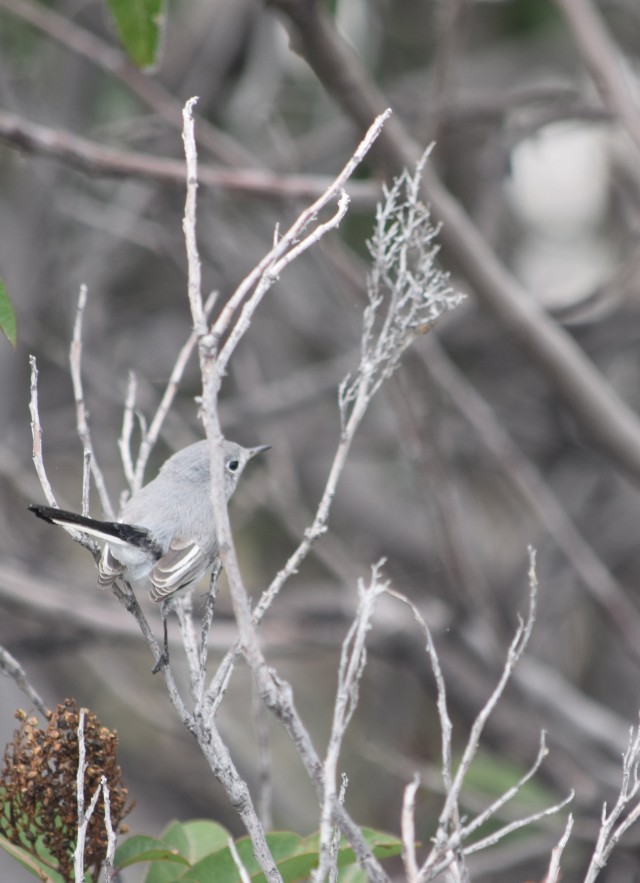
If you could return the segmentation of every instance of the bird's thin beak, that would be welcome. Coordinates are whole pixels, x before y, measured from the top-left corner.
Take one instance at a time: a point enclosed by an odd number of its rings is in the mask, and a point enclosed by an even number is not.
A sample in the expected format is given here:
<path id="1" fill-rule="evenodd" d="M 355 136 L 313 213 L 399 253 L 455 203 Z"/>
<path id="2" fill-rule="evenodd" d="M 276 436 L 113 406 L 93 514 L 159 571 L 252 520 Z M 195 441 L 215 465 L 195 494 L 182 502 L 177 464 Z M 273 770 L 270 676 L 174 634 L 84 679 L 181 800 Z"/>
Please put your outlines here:
<path id="1" fill-rule="evenodd" d="M 255 456 L 267 451 L 267 450 L 271 449 L 272 445 L 260 445 L 262 446 L 257 446 L 248 450 L 248 460 L 252 459 Z"/>

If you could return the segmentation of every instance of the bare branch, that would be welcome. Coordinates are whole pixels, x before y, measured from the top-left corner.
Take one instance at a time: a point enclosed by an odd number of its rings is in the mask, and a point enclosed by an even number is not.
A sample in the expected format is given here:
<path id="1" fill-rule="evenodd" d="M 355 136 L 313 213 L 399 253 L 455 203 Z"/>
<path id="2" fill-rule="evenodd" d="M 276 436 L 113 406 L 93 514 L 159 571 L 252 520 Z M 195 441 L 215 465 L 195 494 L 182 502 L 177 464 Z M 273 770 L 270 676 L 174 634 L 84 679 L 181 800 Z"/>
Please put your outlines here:
<path id="1" fill-rule="evenodd" d="M 142 486 L 145 470 L 151 451 L 157 440 L 163 423 L 173 403 L 186 366 L 197 342 L 196 331 L 192 332 L 178 354 L 169 379 L 161 400 L 148 428 L 144 431 L 136 459 L 134 479 L 132 487 L 134 491 Z M 208 318 L 217 300 L 217 292 L 211 292 L 207 298 L 204 307 L 204 316 Z"/>
<path id="2" fill-rule="evenodd" d="M 416 772 L 412 781 L 404 789 L 401 823 L 403 849 L 402 853 L 407 883 L 418 883 L 419 873 L 415 848 L 415 799 L 417 791 L 420 786 L 420 777 Z"/>
<path id="3" fill-rule="evenodd" d="M 30 400 L 31 427 L 32 431 L 33 447 L 32 455 L 36 472 L 48 503 L 53 506 L 58 506 L 44 465 L 42 446 L 42 431 L 39 414 L 38 399 L 38 371 L 35 356 L 30 356 L 31 376 L 30 389 L 31 393 Z M 90 551 L 96 561 L 99 557 L 100 551 L 98 545 L 85 534 L 72 528 L 64 526 L 64 528 L 71 538 Z"/>
<path id="4" fill-rule="evenodd" d="M 546 817 L 556 814 L 571 802 L 574 798 L 574 793 L 572 790 L 563 800 L 549 807 L 506 825 L 484 838 L 464 848 L 464 854 L 469 855 L 487 848 L 494 845 L 512 832 L 532 825 Z M 440 869 L 435 869 L 433 873 L 438 873 Z"/>
<path id="5" fill-rule="evenodd" d="M 87 299 L 87 285 L 81 285 L 79 295 L 69 356 L 70 370 L 75 399 L 77 431 L 84 449 L 90 453 L 90 460 L 91 472 L 99 495 L 102 508 L 107 518 L 112 520 L 115 516 L 109 497 L 102 472 L 96 460 L 93 448 L 88 420 L 88 416 L 84 400 L 81 366 L 82 346 L 82 322 Z"/>
<path id="6" fill-rule="evenodd" d="M 197 339 L 203 337 L 207 330 L 201 291 L 201 267 L 196 238 L 196 197 L 198 185 L 198 174 L 193 115 L 193 109 L 198 99 L 193 96 L 185 105 L 183 112 L 183 139 L 186 163 L 186 187 L 187 191 L 183 227 L 188 265 L 188 294 L 194 330 Z"/>
<path id="7" fill-rule="evenodd" d="M 464 297 L 450 288 L 448 275 L 442 272 L 437 264 L 438 247 L 435 240 L 440 230 L 432 222 L 429 207 L 422 203 L 420 192 L 425 165 L 430 151 L 426 150 L 412 175 L 406 170 L 394 180 L 390 188 L 383 187 L 383 199 L 377 206 L 374 233 L 367 244 L 372 260 L 367 287 L 368 306 L 365 310 L 360 360 L 357 372 L 344 380 L 340 388 L 339 399 L 342 424 L 346 423 L 350 405 L 364 388 L 368 397 L 372 397 L 383 382 L 394 373 L 404 351 L 417 336 L 426 333 L 443 313 L 456 307 Z"/>
<path id="8" fill-rule="evenodd" d="M 184 186 L 185 166 L 181 160 L 107 146 L 58 128 L 56 129 L 26 120 L 19 116 L 0 110 L 0 140 L 35 155 L 47 157 L 90 175 L 153 181 L 170 186 Z M 328 188 L 331 178 L 323 175 L 281 174 L 247 164 L 244 168 L 222 168 L 201 164 L 199 172 L 199 184 L 205 189 L 280 200 L 303 199 L 315 199 Z M 369 208 L 376 204 L 381 189 L 376 181 L 355 180 L 348 183 L 346 189 L 352 204 L 361 208 Z"/>
<path id="9" fill-rule="evenodd" d="M 285 265 L 319 239 L 316 229 L 321 231 L 321 235 L 338 225 L 346 209 L 348 198 L 344 190 L 344 186 L 378 137 L 391 112 L 387 109 L 376 117 L 346 165 L 322 195 L 310 206 L 302 212 L 287 231 L 241 283 L 224 306 L 212 330 L 216 342 L 221 340 L 228 332 L 233 323 L 240 324 L 231 343 L 227 343 L 220 355 L 219 370 L 223 371 L 238 340 L 248 327 L 250 317 Z M 319 213 L 335 198 L 339 198 L 338 210 L 330 220 L 314 229 L 311 233 L 301 238 L 311 223 L 315 222 Z M 248 297 L 249 298 L 238 321 L 235 314 Z"/>
<path id="10" fill-rule="evenodd" d="M 443 224 L 441 240 L 485 306 L 493 312 L 506 330 L 523 346 L 534 364 L 545 376 L 590 435 L 613 459 L 618 466 L 636 477 L 640 474 L 640 420 L 569 335 L 546 314 L 537 299 L 526 292 L 490 248 L 465 210 L 439 179 L 434 169 L 428 168 L 423 183 L 425 198 L 430 202 L 434 217 Z M 272 0 L 272 5 L 290 19 L 296 29 L 296 45 L 327 90 L 359 129 L 389 104 L 367 75 L 354 52 L 339 35 L 321 4 L 310 4 L 303 0 Z M 372 155 L 388 176 L 396 176 L 419 160 L 421 149 L 395 116 L 384 129 Z"/>
<path id="11" fill-rule="evenodd" d="M 564 14 L 571 29 L 582 56 L 593 78 L 605 105 L 623 124 L 636 146 L 640 151 L 640 108 L 635 100 L 630 83 L 631 71 L 626 71 L 620 48 L 614 44 L 608 33 L 600 15 L 591 0 L 554 0 Z"/>
<path id="12" fill-rule="evenodd" d="M 546 876 L 543 878 L 542 883 L 558 883 L 561 874 L 560 863 L 562 855 L 570 837 L 574 823 L 573 816 L 569 814 L 563 835 L 553 850 Z"/>
<path id="13" fill-rule="evenodd" d="M 0 669 L 13 680 L 42 716 L 46 719 L 49 711 L 39 694 L 30 683 L 24 670 L 20 664 L 7 649 L 0 645 Z"/>
<path id="14" fill-rule="evenodd" d="M 343 739 L 358 702 L 358 687 L 366 662 L 365 636 L 369 630 L 378 597 L 388 589 L 388 583 L 381 583 L 379 574 L 383 561 L 373 567 L 370 583 L 366 588 L 361 580 L 358 585 L 359 603 L 355 619 L 343 643 L 338 674 L 338 687 L 334 704 L 334 715 L 324 765 L 324 791 L 320 826 L 319 863 L 312 876 L 313 883 L 320 883 L 332 875 L 336 856 L 333 848 L 335 816 L 334 809 L 337 803 L 337 768 Z"/>
<path id="15" fill-rule="evenodd" d="M 110 793 L 106 776 L 101 776 L 101 783 L 104 806 L 104 821 L 107 834 L 107 848 L 103 867 L 105 876 L 105 883 L 110 883 L 114 878 L 114 862 L 117 837 L 111 819 L 111 814 Z"/>
<path id="16" fill-rule="evenodd" d="M 229 836 L 227 843 L 234 863 L 240 877 L 241 883 L 251 883 L 251 878 L 237 850 L 233 837 Z"/>
<path id="17" fill-rule="evenodd" d="M 627 748 L 623 756 L 622 779 L 619 795 L 611 811 L 607 812 L 606 803 L 603 807 L 600 830 L 584 883 L 593 883 L 607 863 L 613 851 L 626 831 L 640 819 L 640 755 L 640 725 L 630 728 Z M 638 802 L 629 810 L 630 806 L 637 798 Z"/>
<path id="18" fill-rule="evenodd" d="M 123 415 L 122 429 L 118 443 L 125 476 L 131 492 L 135 491 L 135 476 L 131 450 L 131 444 L 134 420 L 134 413 L 137 390 L 137 379 L 134 372 L 130 370 L 128 380 Z"/>

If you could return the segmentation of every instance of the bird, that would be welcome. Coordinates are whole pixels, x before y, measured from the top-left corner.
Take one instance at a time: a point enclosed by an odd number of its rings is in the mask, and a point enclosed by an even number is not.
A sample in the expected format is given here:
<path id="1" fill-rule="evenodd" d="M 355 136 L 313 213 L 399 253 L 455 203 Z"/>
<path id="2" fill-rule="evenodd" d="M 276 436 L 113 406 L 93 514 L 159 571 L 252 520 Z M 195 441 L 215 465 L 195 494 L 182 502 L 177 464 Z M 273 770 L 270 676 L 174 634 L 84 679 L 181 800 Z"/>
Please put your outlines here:
<path id="1" fill-rule="evenodd" d="M 149 598 L 158 603 L 174 599 L 189 591 L 215 561 L 218 555 L 211 487 L 209 444 L 206 439 L 185 447 L 167 459 L 154 479 L 133 494 L 122 510 L 118 522 L 104 521 L 53 507 L 31 504 L 28 508 L 38 517 L 52 524 L 73 527 L 105 542 L 98 568 L 98 588 L 110 589 L 121 576 L 131 583 L 146 579 L 150 582 Z M 270 444 L 247 448 L 226 439 L 223 443 L 224 479 L 226 499 L 231 497 L 248 462 L 257 455 L 269 449 Z"/>

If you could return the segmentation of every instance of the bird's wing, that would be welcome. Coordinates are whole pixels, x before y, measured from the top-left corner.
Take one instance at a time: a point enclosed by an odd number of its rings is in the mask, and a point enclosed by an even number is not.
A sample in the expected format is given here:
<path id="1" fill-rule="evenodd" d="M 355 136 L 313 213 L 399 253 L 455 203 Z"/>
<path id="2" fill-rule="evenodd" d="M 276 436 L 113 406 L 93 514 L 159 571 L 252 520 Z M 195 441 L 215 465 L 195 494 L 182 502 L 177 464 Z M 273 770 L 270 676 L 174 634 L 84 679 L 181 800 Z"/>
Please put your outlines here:
<path id="1" fill-rule="evenodd" d="M 171 543 L 167 552 L 158 561 L 149 574 L 149 578 L 152 585 L 149 594 L 152 601 L 161 602 L 180 589 L 199 578 L 206 569 L 210 562 L 209 558 L 197 543 L 190 541 L 174 539 Z"/>

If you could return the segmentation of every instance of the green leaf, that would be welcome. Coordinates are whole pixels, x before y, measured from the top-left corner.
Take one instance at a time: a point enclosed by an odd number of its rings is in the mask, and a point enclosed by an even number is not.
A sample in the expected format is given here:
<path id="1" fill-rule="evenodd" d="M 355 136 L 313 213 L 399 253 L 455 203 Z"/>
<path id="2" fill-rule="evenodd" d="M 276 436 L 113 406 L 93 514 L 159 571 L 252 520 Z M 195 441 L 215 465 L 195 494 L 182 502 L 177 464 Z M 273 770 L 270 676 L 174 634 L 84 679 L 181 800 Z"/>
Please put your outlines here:
<path id="1" fill-rule="evenodd" d="M 164 841 L 141 835 L 137 835 L 127 839 L 117 848 L 115 856 L 115 867 L 120 870 L 131 865 L 142 862 L 155 861 L 173 862 L 189 867 L 191 863 L 188 859 L 176 852 L 174 848 L 169 847 Z"/>
<path id="2" fill-rule="evenodd" d="M 184 823 L 178 822 L 172 822 L 161 836 L 163 842 L 175 846 L 184 857 L 192 864 L 209 854 L 218 850 L 227 844 L 230 835 L 229 831 L 217 823 L 204 819 L 196 819 Z"/>
<path id="3" fill-rule="evenodd" d="M 286 831 L 266 835 L 268 846 L 285 883 L 290 883 L 307 878 L 318 863 L 319 851 L 319 834 L 314 834 L 304 838 Z M 179 878 L 179 883 L 240 883 L 240 876 L 228 846 L 213 854 L 205 857 Z M 401 852 L 402 844 L 396 837 L 369 829 L 362 829 L 362 833 L 377 857 L 387 857 Z M 266 883 L 266 879 L 261 871 L 253 854 L 249 838 L 245 837 L 237 841 L 236 848 L 241 861 L 254 883 Z M 353 849 L 342 839 L 338 849 L 338 867 L 353 864 L 356 860 Z"/>
<path id="4" fill-rule="evenodd" d="M 355 864 L 351 864 L 339 870 L 338 877 L 338 883 L 367 883 L 368 877 L 366 873 L 362 868 Z"/>
<path id="5" fill-rule="evenodd" d="M 504 758 L 492 754 L 481 749 L 472 763 L 465 778 L 465 786 L 485 796 L 489 801 L 503 794 L 516 783 L 525 774 L 525 769 Z M 552 791 L 536 779 L 531 779 L 523 785 L 513 799 L 512 805 L 529 812 L 541 810 L 550 804 L 556 799 Z"/>
<path id="6" fill-rule="evenodd" d="M 226 846 L 230 834 L 225 828 L 209 820 L 193 820 L 184 823 L 176 821 L 170 823 L 161 836 L 160 841 L 165 847 L 171 849 L 176 854 L 184 858 L 189 866 L 212 853 L 216 853 L 222 846 Z M 166 861 L 157 861 L 152 864 L 145 878 L 145 883 L 173 883 L 181 878 L 184 873 L 184 867 L 179 867 L 175 864 L 171 865 Z"/>
<path id="7" fill-rule="evenodd" d="M 0 329 L 5 335 L 14 348 L 17 342 L 17 331 L 15 314 L 5 285 L 0 277 Z"/>
<path id="8" fill-rule="evenodd" d="M 149 67 L 156 62 L 160 46 L 165 16 L 166 0 L 108 0 L 108 5 L 115 22 L 120 39 L 128 55 L 139 67 Z"/>
<path id="9" fill-rule="evenodd" d="M 0 849 L 2 849 L 14 858 L 20 864 L 43 883 L 64 883 L 64 879 L 60 874 L 48 867 L 29 852 L 23 848 L 14 844 L 2 835 L 0 835 Z"/>

